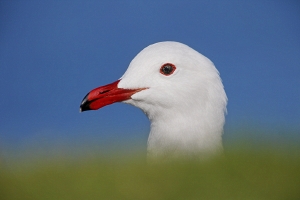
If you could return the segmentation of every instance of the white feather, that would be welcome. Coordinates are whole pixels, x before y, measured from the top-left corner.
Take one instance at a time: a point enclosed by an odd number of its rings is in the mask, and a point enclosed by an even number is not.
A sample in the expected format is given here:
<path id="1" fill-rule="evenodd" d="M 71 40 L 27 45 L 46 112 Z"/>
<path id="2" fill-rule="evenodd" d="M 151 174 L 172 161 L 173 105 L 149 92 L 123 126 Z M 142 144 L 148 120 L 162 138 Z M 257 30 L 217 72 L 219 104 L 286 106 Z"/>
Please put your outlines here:
<path id="1" fill-rule="evenodd" d="M 124 101 L 141 109 L 148 117 L 151 123 L 151 129 L 148 140 L 148 159 L 183 156 L 198 156 L 215 154 L 222 151 L 222 136 L 226 110 L 227 98 L 219 73 L 212 62 L 204 56 L 186 45 L 176 42 L 161 42 L 149 46 L 144 49 L 133 59 L 118 85 L 119 88 L 133 89 L 146 87 L 150 89 L 141 91 L 133 95 L 130 100 Z M 173 63 L 176 67 L 175 72 L 168 77 L 160 73 L 160 67 L 166 63 Z"/>

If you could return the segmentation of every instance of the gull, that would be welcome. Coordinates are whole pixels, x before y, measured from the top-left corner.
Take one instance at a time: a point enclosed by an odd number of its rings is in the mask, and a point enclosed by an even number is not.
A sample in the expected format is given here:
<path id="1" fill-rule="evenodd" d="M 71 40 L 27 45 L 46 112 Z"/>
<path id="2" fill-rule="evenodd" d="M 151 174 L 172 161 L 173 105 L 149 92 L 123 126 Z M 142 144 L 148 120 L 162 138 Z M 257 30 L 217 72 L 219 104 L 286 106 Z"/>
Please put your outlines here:
<path id="1" fill-rule="evenodd" d="M 169 41 L 155 43 L 142 50 L 131 62 L 127 70 L 120 79 L 110 84 L 93 89 L 84 98 L 80 106 L 80 111 L 95 110 L 117 102 L 123 102 L 134 106 L 141 109 L 147 116 L 151 124 L 147 145 L 147 156 L 149 160 L 166 159 L 166 160 L 180 157 L 185 158 L 193 157 L 202 158 L 222 153 L 223 149 L 222 142 L 223 128 L 225 120 L 227 97 L 218 71 L 209 59 L 188 46 L 179 42 Z"/>

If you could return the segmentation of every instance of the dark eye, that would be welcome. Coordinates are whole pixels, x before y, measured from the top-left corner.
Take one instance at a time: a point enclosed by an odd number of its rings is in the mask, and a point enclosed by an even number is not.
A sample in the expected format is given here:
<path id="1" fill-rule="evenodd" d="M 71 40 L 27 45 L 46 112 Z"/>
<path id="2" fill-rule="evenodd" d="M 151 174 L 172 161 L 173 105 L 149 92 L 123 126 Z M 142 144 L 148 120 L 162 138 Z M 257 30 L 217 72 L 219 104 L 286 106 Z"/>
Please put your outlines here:
<path id="1" fill-rule="evenodd" d="M 175 65 L 174 65 L 170 63 L 165 63 L 167 64 L 162 65 L 160 69 L 160 73 L 167 76 L 171 75 L 176 69 Z"/>

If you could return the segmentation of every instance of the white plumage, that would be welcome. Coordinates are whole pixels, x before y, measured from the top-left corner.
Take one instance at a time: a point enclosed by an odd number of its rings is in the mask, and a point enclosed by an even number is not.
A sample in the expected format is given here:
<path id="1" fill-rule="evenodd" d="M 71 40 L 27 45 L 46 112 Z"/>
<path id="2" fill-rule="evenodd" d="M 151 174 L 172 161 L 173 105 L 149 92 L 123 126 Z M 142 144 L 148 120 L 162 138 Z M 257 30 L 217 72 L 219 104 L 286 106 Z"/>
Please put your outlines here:
<path id="1" fill-rule="evenodd" d="M 204 56 L 186 45 L 176 42 L 161 42 L 149 46 L 142 50 L 131 62 L 127 70 L 116 85 L 117 90 L 125 91 L 124 93 L 131 91 L 130 95 L 112 102 L 106 103 L 100 107 L 113 103 L 117 101 L 122 101 L 140 108 L 148 117 L 151 123 L 151 128 L 148 140 L 148 159 L 169 158 L 181 156 L 187 157 L 192 156 L 201 157 L 222 152 L 222 136 L 226 110 L 227 98 L 219 73 L 212 62 Z M 82 102 L 81 109 L 83 110 L 98 109 L 99 106 L 94 108 L 89 107 L 94 99 L 87 99 L 91 94 L 89 93 Z M 160 70 L 165 64 L 169 64 L 175 67 L 173 73 L 169 74 L 163 74 Z M 106 90 L 107 97 L 99 97 L 99 102 L 111 95 Z M 99 93 L 99 88 L 103 92 L 103 87 L 94 89 Z"/>

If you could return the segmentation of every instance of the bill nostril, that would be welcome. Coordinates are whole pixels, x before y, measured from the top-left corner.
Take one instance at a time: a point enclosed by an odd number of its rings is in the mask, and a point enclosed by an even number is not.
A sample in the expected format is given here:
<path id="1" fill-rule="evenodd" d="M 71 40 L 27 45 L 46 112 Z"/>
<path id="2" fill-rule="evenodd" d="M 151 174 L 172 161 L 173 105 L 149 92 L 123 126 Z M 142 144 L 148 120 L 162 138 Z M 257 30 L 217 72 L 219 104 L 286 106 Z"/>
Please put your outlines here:
<path id="1" fill-rule="evenodd" d="M 109 90 L 106 90 L 99 92 L 99 94 L 103 94 L 109 92 Z"/>

